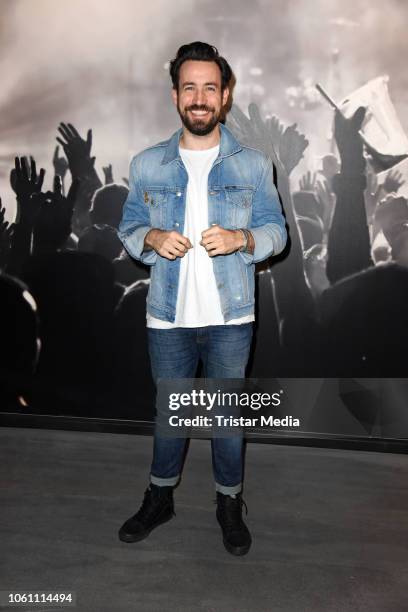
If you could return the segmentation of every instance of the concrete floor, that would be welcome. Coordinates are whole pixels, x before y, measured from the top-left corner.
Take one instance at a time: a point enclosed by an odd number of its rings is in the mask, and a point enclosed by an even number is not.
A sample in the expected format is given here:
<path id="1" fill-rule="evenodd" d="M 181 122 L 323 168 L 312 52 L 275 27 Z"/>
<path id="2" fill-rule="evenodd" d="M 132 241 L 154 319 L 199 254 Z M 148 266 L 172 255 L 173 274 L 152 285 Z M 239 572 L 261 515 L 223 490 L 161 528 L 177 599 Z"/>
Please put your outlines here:
<path id="1" fill-rule="evenodd" d="M 87 612 L 158 611 L 252 612 L 307 611 L 399 612 L 408 610 L 408 457 L 399 455 L 252 444 L 247 447 L 244 497 L 249 509 L 247 520 L 254 543 L 247 557 L 233 557 L 224 550 L 215 514 L 209 442 L 192 439 L 182 482 L 175 494 L 177 517 L 151 534 L 143 543 L 123 544 L 117 537 L 117 529 L 139 506 L 147 483 L 152 439 L 147 437 L 79 432 L 5 428 L 0 430 L 1 523 L 0 590 L 74 590 L 78 596 L 75 610 Z"/>

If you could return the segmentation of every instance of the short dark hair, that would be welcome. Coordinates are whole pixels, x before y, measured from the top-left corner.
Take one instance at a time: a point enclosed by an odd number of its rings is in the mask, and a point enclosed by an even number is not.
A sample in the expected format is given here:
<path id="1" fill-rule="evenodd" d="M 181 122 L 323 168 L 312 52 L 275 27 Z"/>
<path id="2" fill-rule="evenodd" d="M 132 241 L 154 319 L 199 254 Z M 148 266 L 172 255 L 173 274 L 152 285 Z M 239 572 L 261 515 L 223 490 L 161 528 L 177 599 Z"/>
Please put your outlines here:
<path id="1" fill-rule="evenodd" d="M 184 61 L 188 60 L 207 61 L 214 61 L 219 67 L 221 74 L 221 90 L 223 91 L 228 85 L 232 77 L 232 70 L 226 59 L 220 56 L 216 47 L 207 43 L 198 41 L 183 45 L 178 49 L 176 57 L 170 61 L 169 71 L 174 89 L 178 90 L 179 80 L 179 75 L 180 67 Z"/>

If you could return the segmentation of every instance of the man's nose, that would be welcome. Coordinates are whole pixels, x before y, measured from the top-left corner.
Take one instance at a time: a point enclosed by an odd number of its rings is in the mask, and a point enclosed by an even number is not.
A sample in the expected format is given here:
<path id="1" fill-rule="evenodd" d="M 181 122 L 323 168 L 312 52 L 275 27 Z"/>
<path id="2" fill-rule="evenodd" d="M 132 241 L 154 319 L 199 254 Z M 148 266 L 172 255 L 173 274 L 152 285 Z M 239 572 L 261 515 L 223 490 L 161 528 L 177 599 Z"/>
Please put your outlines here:
<path id="1" fill-rule="evenodd" d="M 200 105 L 201 105 L 205 104 L 206 96 L 205 97 L 205 92 L 200 90 L 196 90 L 195 93 L 193 100 L 195 104 Z"/>

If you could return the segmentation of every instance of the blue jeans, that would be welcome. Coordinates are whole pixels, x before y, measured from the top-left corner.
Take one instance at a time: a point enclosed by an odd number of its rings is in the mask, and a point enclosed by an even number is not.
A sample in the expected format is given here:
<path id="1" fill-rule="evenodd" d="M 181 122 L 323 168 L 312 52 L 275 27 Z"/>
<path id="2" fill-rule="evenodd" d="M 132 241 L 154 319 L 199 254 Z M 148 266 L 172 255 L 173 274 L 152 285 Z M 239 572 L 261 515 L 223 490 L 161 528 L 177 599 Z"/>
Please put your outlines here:
<path id="1" fill-rule="evenodd" d="M 235 325 L 218 325 L 194 328 L 175 328 L 165 329 L 147 328 L 150 359 L 153 379 L 156 384 L 157 378 L 195 378 L 198 364 L 201 358 L 203 365 L 203 374 L 205 378 L 244 378 L 250 351 L 253 329 L 253 322 Z M 242 490 L 243 460 L 243 436 L 239 435 L 231 438 L 211 438 L 212 462 L 216 490 L 226 494 L 236 494 Z M 153 457 L 150 478 L 151 482 L 159 486 L 175 486 L 180 478 L 187 438 L 166 438 L 157 436 L 157 427 L 154 437 Z"/>

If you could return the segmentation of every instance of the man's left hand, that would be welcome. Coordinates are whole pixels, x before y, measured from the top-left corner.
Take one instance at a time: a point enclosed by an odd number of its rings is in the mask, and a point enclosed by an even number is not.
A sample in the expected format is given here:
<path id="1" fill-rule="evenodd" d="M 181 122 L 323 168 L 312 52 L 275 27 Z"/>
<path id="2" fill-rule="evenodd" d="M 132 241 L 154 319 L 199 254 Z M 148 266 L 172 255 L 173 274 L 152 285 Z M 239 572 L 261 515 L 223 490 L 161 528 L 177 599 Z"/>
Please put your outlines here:
<path id="1" fill-rule="evenodd" d="M 241 231 L 235 229 L 231 230 L 225 229 L 218 225 L 213 225 L 202 232 L 202 239 L 200 243 L 206 250 L 209 256 L 224 255 L 230 254 L 238 250 L 244 243 L 244 238 Z"/>

